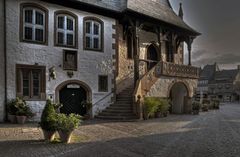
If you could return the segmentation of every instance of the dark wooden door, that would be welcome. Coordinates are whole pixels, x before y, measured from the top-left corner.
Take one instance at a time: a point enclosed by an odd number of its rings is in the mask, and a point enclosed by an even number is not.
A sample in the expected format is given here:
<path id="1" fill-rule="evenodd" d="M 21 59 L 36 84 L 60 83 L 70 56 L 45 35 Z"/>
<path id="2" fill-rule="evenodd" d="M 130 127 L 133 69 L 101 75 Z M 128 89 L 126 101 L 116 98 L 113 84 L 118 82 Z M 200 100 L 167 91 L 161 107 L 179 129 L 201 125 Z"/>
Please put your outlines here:
<path id="1" fill-rule="evenodd" d="M 147 68 L 149 71 L 151 69 L 157 64 L 158 60 L 158 55 L 156 49 L 153 45 L 151 45 L 148 47 L 147 56 L 147 60 L 149 60 Z"/>
<path id="2" fill-rule="evenodd" d="M 82 88 L 79 86 L 81 88 L 73 88 L 66 86 L 60 92 L 60 103 L 63 104 L 63 105 L 60 110 L 61 113 L 69 114 L 73 113 L 78 114 L 84 116 L 87 112 L 86 106 L 84 106 L 82 102 L 86 101 L 87 99 L 87 94 L 86 90 Z"/>

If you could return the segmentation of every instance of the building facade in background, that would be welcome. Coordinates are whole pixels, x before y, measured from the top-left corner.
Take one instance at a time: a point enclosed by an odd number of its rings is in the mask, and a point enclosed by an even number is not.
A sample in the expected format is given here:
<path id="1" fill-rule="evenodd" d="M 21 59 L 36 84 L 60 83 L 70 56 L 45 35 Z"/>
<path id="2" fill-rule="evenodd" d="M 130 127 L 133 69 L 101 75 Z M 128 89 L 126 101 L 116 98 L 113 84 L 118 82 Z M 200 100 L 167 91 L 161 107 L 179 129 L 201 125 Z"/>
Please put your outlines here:
<path id="1" fill-rule="evenodd" d="M 217 64 L 216 63 L 213 65 L 206 65 L 201 71 L 199 80 L 198 84 L 197 95 L 198 99 L 202 98 L 203 99 L 218 99 L 223 102 L 234 102 L 239 100 L 238 88 L 238 84 L 237 84 L 240 80 L 240 71 L 239 67 L 236 69 L 224 70 L 220 70 Z"/>
<path id="2" fill-rule="evenodd" d="M 1 4 L 6 10 L 6 18 L 4 18 L 6 26 L 6 37 L 0 39 L 1 49 L 5 39 L 6 51 L 0 49 L 0 55 L 4 56 L 6 52 L 6 57 L 1 57 L 7 61 L 6 68 L 7 85 L 0 84 L 0 87 L 7 87 L 5 91 L 1 88 L 0 94 L 1 98 L 0 113 L 2 121 L 6 114 L 3 110 L 5 105 L 3 101 L 5 92 L 7 99 L 13 99 L 17 97 L 23 97 L 36 115 L 33 120 L 38 120 L 44 107 L 47 98 L 63 104 L 61 113 L 76 113 L 84 116 L 88 113 L 99 118 L 124 119 L 139 118 L 139 109 L 136 103 L 138 98 L 142 100 L 146 97 L 159 97 L 172 99 L 172 113 L 191 113 L 191 99 L 196 88 L 199 71 L 196 67 L 191 66 L 191 46 L 194 39 L 200 34 L 187 25 L 183 20 L 183 11 L 181 6 L 178 15 L 173 10 L 168 0 L 127 0 L 119 1 L 115 0 L 105 1 L 71 0 L 67 2 L 63 0 L 7 0 L 5 5 Z M 188 57 L 189 65 L 184 65 L 184 55 L 183 42 L 187 44 L 189 53 Z M 92 102 L 92 107 L 88 108 L 84 102 Z M 1 9 L 0 18 L 3 18 L 4 9 Z M 4 68 L 4 61 L 0 61 L 0 66 Z M 0 76 L 4 78 L 4 71 L 0 71 Z M 4 32 L 3 27 L 1 22 L 0 31 Z"/>

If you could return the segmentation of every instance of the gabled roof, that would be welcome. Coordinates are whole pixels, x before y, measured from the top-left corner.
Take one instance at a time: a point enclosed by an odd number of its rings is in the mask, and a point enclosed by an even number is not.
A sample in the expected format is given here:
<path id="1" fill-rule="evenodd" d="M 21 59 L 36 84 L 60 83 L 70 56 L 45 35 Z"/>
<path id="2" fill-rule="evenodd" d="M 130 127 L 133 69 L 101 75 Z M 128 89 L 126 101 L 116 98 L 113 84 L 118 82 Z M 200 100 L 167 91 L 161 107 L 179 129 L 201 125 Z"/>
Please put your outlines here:
<path id="1" fill-rule="evenodd" d="M 239 73 L 239 70 L 237 69 L 233 69 L 231 70 L 227 70 L 217 71 L 215 75 L 215 80 L 219 82 L 219 81 L 224 82 L 232 82 L 234 79 L 235 81 L 235 79 Z"/>
<path id="2" fill-rule="evenodd" d="M 68 0 L 68 3 L 72 2 L 73 3 L 83 4 L 98 8 L 99 9 L 103 9 L 108 11 L 110 16 L 111 12 L 110 14 L 111 11 L 117 13 L 121 14 L 128 11 L 134 12 L 143 16 L 149 17 L 154 19 L 174 26 L 189 32 L 190 33 L 195 36 L 200 35 L 200 34 L 185 23 L 173 10 L 169 1 L 170 0 Z M 58 3 L 62 1 L 61 5 L 67 3 L 62 0 L 46 0 L 44 1 Z"/>
<path id="3" fill-rule="evenodd" d="M 207 65 L 201 70 L 200 75 L 200 79 L 198 80 L 205 80 L 212 81 L 210 80 L 214 79 L 214 73 L 219 70 L 218 66 L 215 64 L 211 65 Z"/>
<path id="4" fill-rule="evenodd" d="M 185 23 L 173 10 L 168 0 L 158 0 L 157 2 L 149 0 L 128 0 L 127 3 L 127 9 L 139 13 L 156 19 L 167 23 L 181 28 L 189 31 L 197 35 L 199 35 L 199 33 L 197 32 Z"/>

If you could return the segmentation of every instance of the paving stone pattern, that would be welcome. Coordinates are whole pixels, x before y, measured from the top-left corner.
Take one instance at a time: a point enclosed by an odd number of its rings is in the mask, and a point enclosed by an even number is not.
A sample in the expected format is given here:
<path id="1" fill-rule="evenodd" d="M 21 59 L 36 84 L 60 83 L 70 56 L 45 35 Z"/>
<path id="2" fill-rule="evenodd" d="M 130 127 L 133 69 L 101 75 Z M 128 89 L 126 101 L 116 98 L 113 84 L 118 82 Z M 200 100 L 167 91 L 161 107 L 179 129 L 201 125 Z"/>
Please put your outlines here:
<path id="1" fill-rule="evenodd" d="M 123 122 L 115 122 L 96 120 L 85 122 L 86 123 L 74 132 L 75 142 L 69 145 L 63 144 L 49 144 L 44 142 L 42 133 L 36 124 L 29 124 L 22 126 L 17 125 L 1 124 L 0 127 L 0 157 L 76 157 L 150 157 L 240 157 L 240 104 L 225 104 L 219 110 L 202 113 L 198 116 L 188 115 L 172 115 L 166 118 L 145 121 Z"/>

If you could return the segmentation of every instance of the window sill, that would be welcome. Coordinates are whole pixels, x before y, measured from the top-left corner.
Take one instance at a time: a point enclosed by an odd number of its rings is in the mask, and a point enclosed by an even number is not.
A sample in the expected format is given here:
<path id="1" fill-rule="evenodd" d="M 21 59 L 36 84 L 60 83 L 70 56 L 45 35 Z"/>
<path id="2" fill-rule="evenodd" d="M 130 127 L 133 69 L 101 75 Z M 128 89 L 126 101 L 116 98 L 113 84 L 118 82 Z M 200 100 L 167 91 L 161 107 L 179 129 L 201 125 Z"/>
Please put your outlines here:
<path id="1" fill-rule="evenodd" d="M 39 45 L 48 46 L 48 43 L 46 42 L 40 42 L 27 40 L 22 40 L 19 42 L 31 44 L 35 44 Z"/>
<path id="2" fill-rule="evenodd" d="M 88 48 L 84 48 L 84 50 L 89 51 L 97 52 L 104 53 L 103 50 L 104 49 L 94 49 Z"/>
<path id="3" fill-rule="evenodd" d="M 56 44 L 53 46 L 57 47 L 68 48 L 74 49 L 78 49 L 78 47 L 76 46 L 72 46 L 62 45 Z"/>

